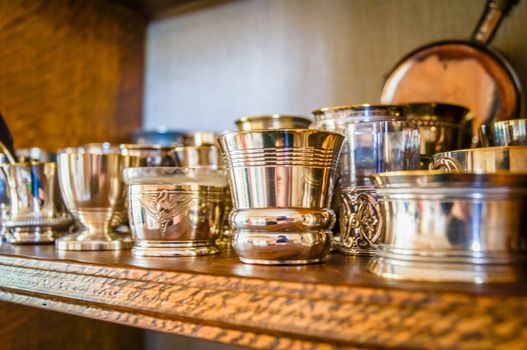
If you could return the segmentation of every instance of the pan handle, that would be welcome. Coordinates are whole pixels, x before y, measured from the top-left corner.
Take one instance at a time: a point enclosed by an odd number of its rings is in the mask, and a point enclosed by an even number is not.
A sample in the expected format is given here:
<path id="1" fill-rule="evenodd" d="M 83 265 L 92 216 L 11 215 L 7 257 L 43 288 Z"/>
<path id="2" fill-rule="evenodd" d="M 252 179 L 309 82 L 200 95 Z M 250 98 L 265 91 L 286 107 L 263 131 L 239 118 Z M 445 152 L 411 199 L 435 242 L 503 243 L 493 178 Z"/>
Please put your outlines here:
<path id="1" fill-rule="evenodd" d="M 490 43 L 499 26 L 504 18 L 509 12 L 520 0 L 487 0 L 484 12 L 480 18 L 475 30 L 474 31 L 471 40 L 478 43 L 485 45 Z"/>

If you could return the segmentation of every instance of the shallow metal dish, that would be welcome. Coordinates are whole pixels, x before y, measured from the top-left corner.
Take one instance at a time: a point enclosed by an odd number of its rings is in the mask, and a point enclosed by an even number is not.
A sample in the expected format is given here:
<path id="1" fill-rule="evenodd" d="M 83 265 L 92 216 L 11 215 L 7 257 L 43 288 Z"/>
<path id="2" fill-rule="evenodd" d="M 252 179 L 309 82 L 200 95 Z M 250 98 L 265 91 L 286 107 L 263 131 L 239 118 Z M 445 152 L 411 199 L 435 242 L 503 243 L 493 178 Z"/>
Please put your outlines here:
<path id="1" fill-rule="evenodd" d="M 446 173 L 439 171 L 411 171 L 379 174 L 374 177 L 380 199 L 383 204 L 386 224 L 385 243 L 378 246 L 377 257 L 370 262 L 369 271 L 388 278 L 430 281 L 465 282 L 481 283 L 486 282 L 508 282 L 526 279 L 524 268 L 527 259 L 527 173 L 504 173 L 488 174 Z"/>
<path id="2" fill-rule="evenodd" d="M 491 173 L 499 171 L 503 171 L 522 172 L 527 171 L 527 146 L 511 146 L 509 147 L 493 147 L 459 150 L 435 154 L 433 157 L 432 169 L 443 169 L 450 172 L 458 172 Z"/>

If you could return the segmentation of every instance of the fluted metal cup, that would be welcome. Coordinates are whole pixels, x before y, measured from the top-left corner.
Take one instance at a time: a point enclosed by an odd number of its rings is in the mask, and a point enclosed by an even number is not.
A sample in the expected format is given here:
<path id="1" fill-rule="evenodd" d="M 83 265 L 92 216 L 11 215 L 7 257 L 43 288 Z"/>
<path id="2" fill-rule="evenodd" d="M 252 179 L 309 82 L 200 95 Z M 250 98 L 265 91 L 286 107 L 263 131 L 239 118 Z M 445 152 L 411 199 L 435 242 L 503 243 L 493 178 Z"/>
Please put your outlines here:
<path id="1" fill-rule="evenodd" d="M 66 232 L 73 223 L 72 217 L 67 213 L 60 196 L 57 179 L 56 162 L 31 162 L 28 163 L 4 164 L 0 166 L 9 194 L 9 213 L 3 223 L 10 232 L 7 236 L 7 240 L 16 244 L 51 243 L 59 236 Z"/>
<path id="2" fill-rule="evenodd" d="M 292 129 L 281 129 L 238 132 L 224 135 L 218 138 L 228 171 L 230 184 L 233 193 L 234 209 L 229 217 L 233 231 L 233 247 L 240 257 L 241 261 L 246 263 L 275 265 L 286 264 L 305 264 L 323 261 L 330 249 L 331 229 L 335 221 L 335 213 L 329 209 L 335 178 L 339 153 L 344 137 L 337 133 L 314 130 Z"/>
<path id="3" fill-rule="evenodd" d="M 67 149 L 58 154 L 58 169 L 60 189 L 66 206 L 81 226 L 80 230 L 56 241 L 56 248 L 60 250 L 114 250 L 131 248 L 132 240 L 124 238 L 113 230 L 111 223 L 120 222 L 125 213 L 125 185 L 122 179 L 122 170 L 128 166 L 134 166 L 140 164 L 140 158 L 128 156 L 123 156 L 117 153 L 89 152 L 83 149 Z"/>
<path id="4" fill-rule="evenodd" d="M 195 256 L 213 254 L 220 252 L 213 243 L 220 233 L 224 191 L 227 182 L 224 171 L 207 169 L 168 167 L 143 168 L 139 167 L 124 169 L 124 177 L 129 189 L 129 219 L 135 242 L 132 251 L 135 256 Z"/>

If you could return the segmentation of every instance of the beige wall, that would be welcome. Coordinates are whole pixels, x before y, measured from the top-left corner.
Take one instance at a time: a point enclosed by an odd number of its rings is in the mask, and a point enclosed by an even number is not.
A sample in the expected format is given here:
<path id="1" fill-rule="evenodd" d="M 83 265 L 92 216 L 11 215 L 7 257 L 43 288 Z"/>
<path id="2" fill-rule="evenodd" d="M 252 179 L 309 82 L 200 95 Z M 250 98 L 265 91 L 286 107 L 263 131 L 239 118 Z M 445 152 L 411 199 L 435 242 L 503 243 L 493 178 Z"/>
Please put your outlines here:
<path id="1" fill-rule="evenodd" d="M 430 41 L 453 38 L 462 39 L 469 37 L 484 7 L 485 0 L 244 0 L 230 2 L 208 9 L 155 21 L 148 27 L 145 105 L 145 127 L 150 128 L 163 125 L 179 129 L 233 129 L 233 119 L 248 114 L 285 113 L 306 114 L 315 108 L 328 105 L 373 102 L 377 101 L 383 79 L 392 66 L 407 52 Z M 492 45 L 506 54 L 516 67 L 523 81 L 527 80 L 527 4 L 524 0 L 503 23 Z"/>

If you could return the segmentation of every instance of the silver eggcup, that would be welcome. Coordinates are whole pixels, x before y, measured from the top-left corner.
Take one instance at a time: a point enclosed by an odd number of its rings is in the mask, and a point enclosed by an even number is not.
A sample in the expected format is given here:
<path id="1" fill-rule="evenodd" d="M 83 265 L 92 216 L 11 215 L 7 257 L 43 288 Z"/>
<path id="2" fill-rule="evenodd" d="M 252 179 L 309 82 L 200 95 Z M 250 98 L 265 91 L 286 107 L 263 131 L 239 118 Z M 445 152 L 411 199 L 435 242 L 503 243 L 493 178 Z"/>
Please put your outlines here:
<path id="1" fill-rule="evenodd" d="M 81 148 L 62 150 L 58 156 L 58 169 L 60 189 L 66 206 L 80 225 L 80 230 L 56 241 L 56 248 L 60 250 L 116 250 L 130 248 L 132 244 L 131 239 L 125 238 L 113 229 L 112 224 L 120 222 L 125 213 L 125 186 L 122 180 L 122 170 L 128 166 L 140 166 L 141 158 L 126 156 L 103 150 Z"/>

